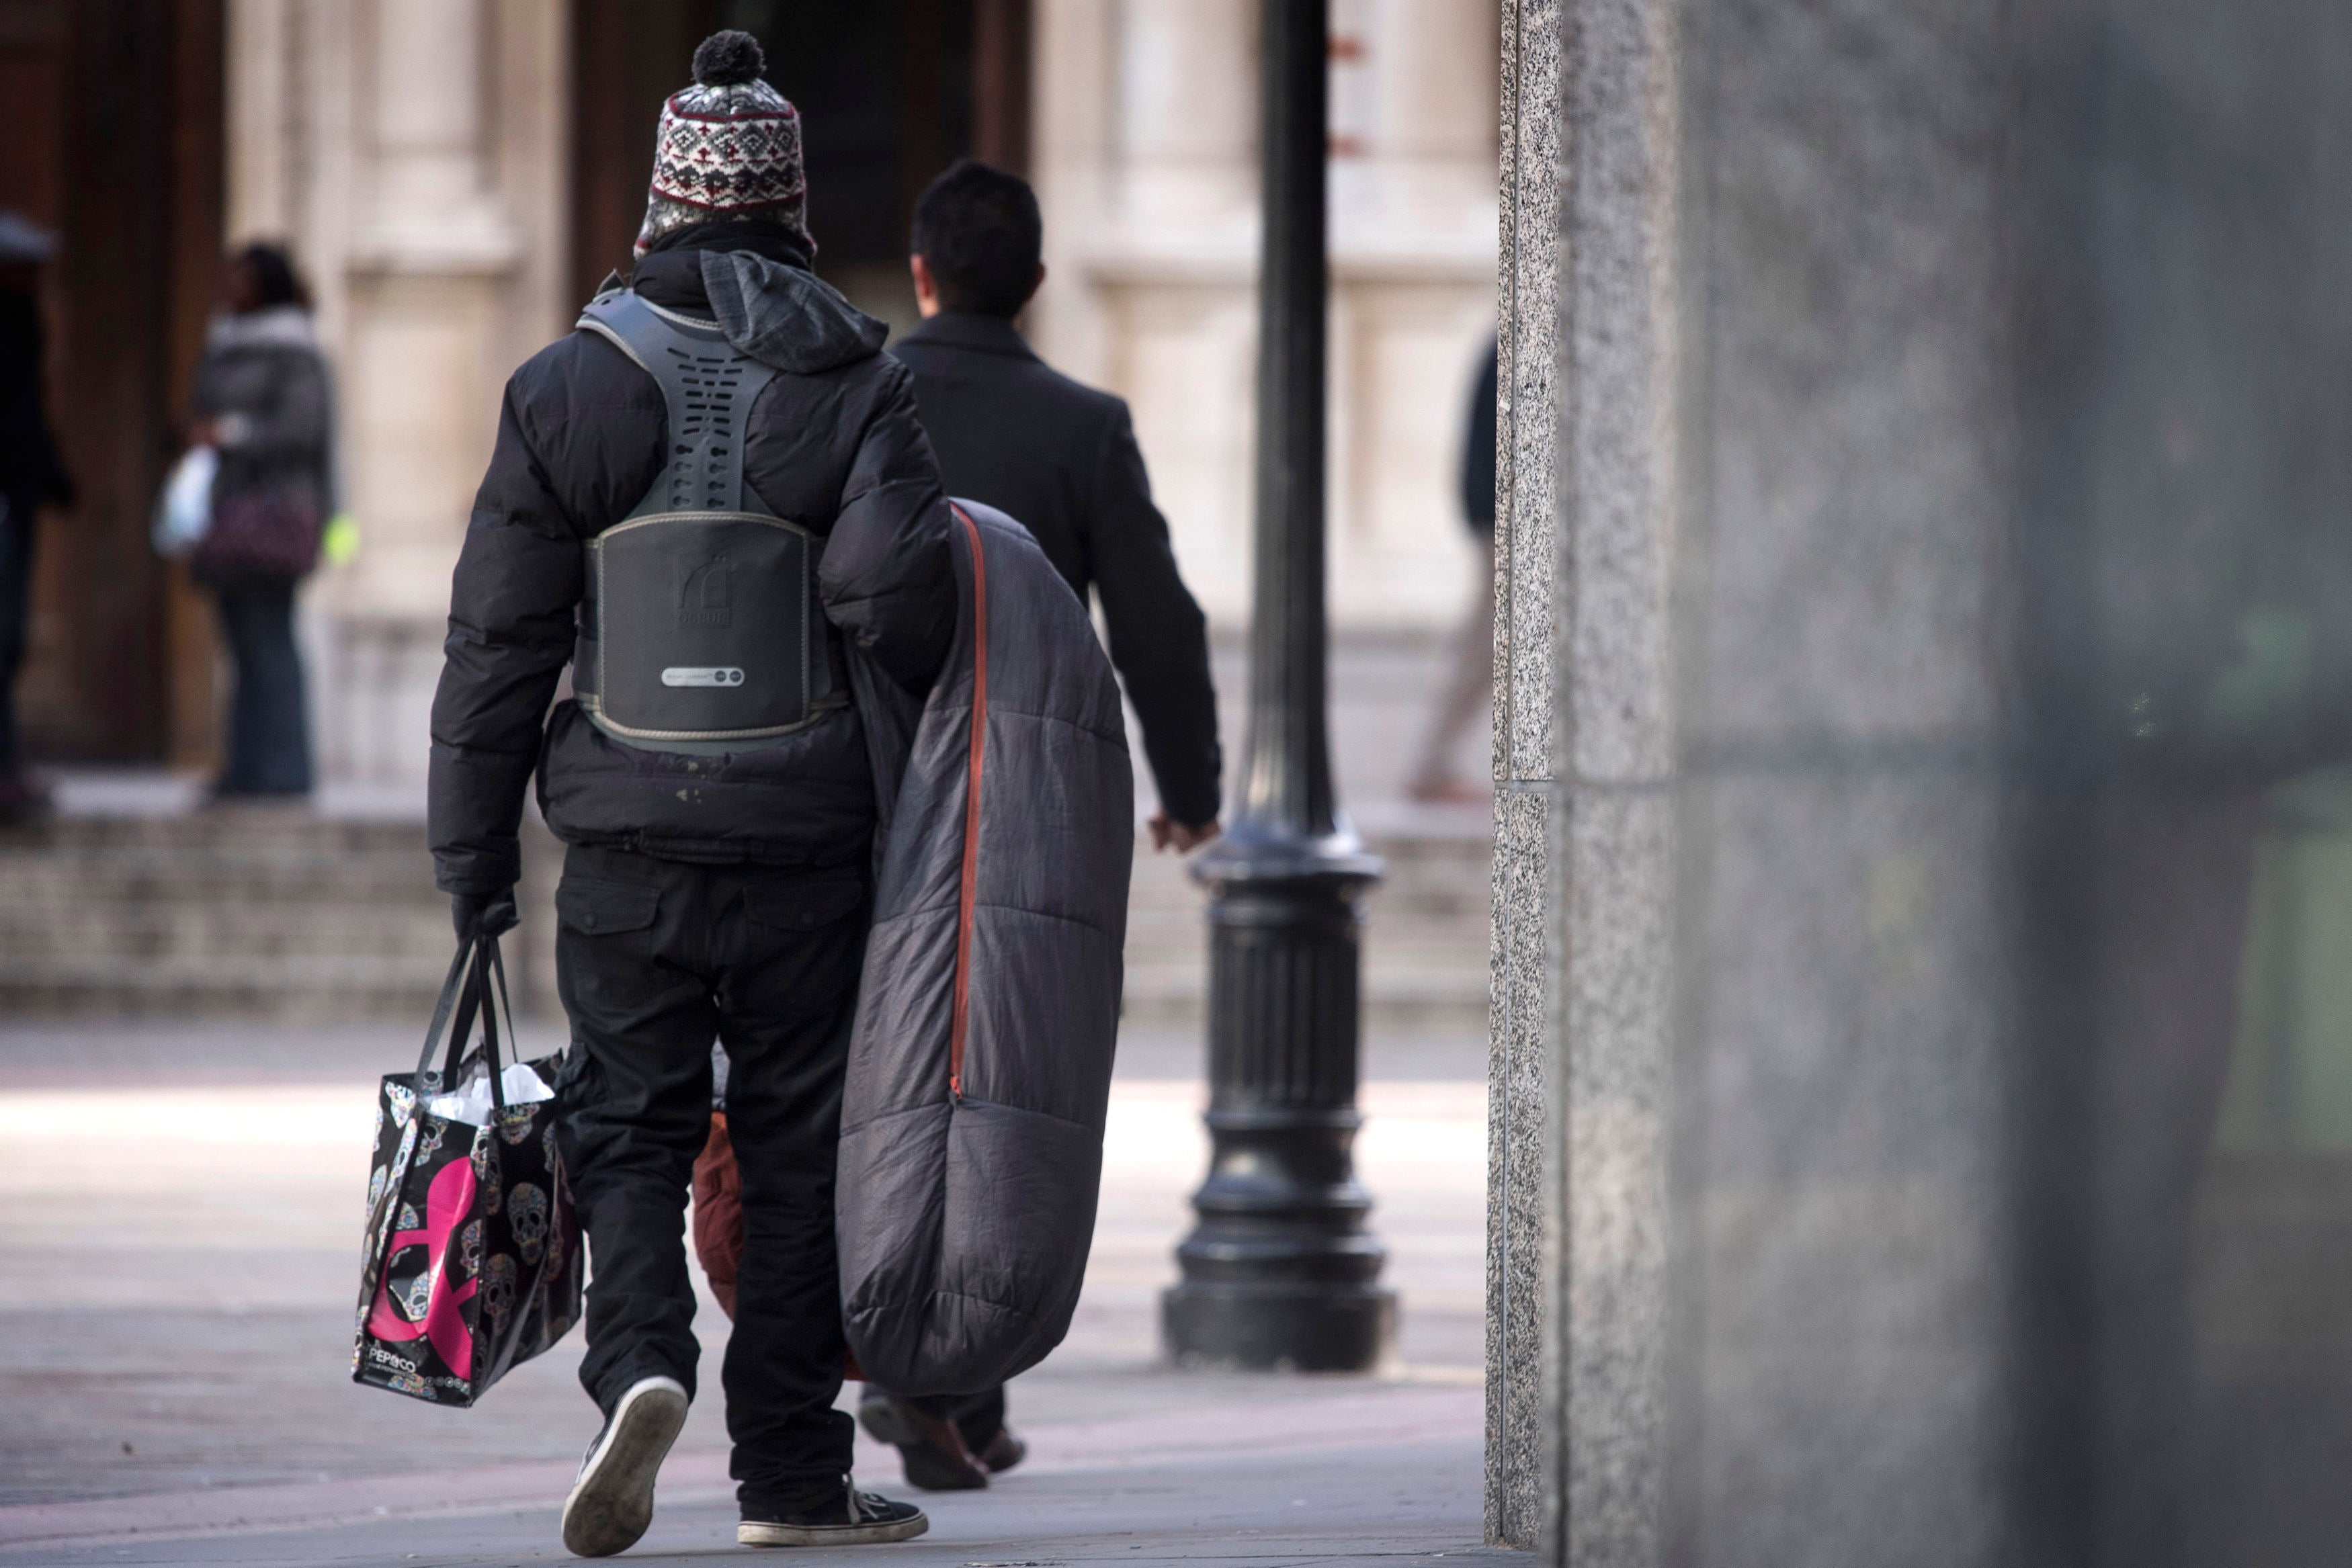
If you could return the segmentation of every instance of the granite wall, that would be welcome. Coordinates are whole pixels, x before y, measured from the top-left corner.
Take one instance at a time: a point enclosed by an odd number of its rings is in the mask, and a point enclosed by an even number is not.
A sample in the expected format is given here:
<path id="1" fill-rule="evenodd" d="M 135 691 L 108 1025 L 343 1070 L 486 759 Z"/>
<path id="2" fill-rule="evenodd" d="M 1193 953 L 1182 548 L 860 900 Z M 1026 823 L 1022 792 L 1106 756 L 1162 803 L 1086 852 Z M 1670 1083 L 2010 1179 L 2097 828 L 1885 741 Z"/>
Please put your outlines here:
<path id="1" fill-rule="evenodd" d="M 1664 1151 L 1672 811 L 1667 594 L 1675 475 L 1676 111 L 1670 4 L 1522 0 L 1506 20 L 1502 311 L 1496 768 L 1497 793 L 1490 1271 L 1488 1538 L 1508 1545 L 1555 1538 L 1593 1562 L 1650 1552 L 1656 1537 L 1662 1430 Z M 1559 114 L 1563 99 L 1581 106 L 1571 127 Z"/>
<path id="2" fill-rule="evenodd" d="M 1550 1131 L 1546 1089 L 1559 912 L 1553 865 L 1559 802 L 1554 716 L 1559 337 L 1561 0 L 1506 0 L 1502 9 L 1500 124 L 1501 246 L 1497 284 L 1498 444 L 1493 768 L 1496 796 L 1490 981 L 1490 1165 L 1487 1248 L 1486 1538 L 1491 1544 L 1532 1547 L 1539 1531 L 1550 1451 L 1542 1408 L 1542 1245 Z"/>
<path id="3" fill-rule="evenodd" d="M 2352 1160 L 2279 1135 L 2252 1155 L 2215 1143 L 2225 1097 L 2269 1094 L 2273 1129 L 2292 1126 L 2313 1074 L 2352 1071 L 2352 1017 L 2326 1045 L 2298 1021 L 2293 1049 L 2341 1058 L 2298 1079 L 2238 1005 L 2253 905 L 2277 871 L 2279 810 L 2352 753 L 2352 325 L 2338 264 L 2352 254 L 2352 20 L 2319 0 L 2060 0 L 2037 7 L 1907 0 L 1513 0 L 1503 47 L 1503 549 L 1498 574 L 1488 1536 L 1586 1565 L 2326 1563 L 2352 1553 L 2352 1509 L 2312 1457 L 2352 1439 L 2352 1379 L 2327 1333 L 2352 1296 L 2294 1262 L 2352 1237 Z"/>

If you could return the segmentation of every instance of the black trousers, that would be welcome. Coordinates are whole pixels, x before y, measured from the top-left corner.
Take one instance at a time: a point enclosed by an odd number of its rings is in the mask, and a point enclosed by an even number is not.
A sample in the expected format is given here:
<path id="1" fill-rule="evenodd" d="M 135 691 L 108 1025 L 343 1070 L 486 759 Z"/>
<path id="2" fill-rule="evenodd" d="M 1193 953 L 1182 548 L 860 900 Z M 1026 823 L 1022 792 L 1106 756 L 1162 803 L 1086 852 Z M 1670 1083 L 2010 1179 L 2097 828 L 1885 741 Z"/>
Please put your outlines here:
<path id="1" fill-rule="evenodd" d="M 27 649 L 30 612 L 30 598 L 37 517 L 34 497 L 0 495 L 0 779 L 16 772 L 21 762 L 13 689 Z"/>
<path id="2" fill-rule="evenodd" d="M 293 629 L 295 581 L 281 578 L 255 578 L 215 584 L 215 591 L 221 626 L 236 670 L 231 707 L 226 764 L 218 784 L 223 793 L 250 795 L 307 794 L 312 781 L 302 667 Z"/>
<path id="3" fill-rule="evenodd" d="M 864 845 L 834 868 L 709 867 L 579 845 L 570 848 L 558 896 L 557 980 L 576 1041 L 560 1086 L 562 1139 L 591 1249 L 582 1383 L 606 1411 L 635 1380 L 666 1374 L 694 1391 L 698 1350 L 683 1231 L 693 1161 L 709 1136 L 714 1037 L 729 1055 L 729 1128 L 740 1167 L 746 1243 L 723 1378 L 736 1478 L 745 1500 L 787 1505 L 836 1493 L 850 1468 L 854 1422 L 834 1407 L 845 1365 L 835 1237 L 835 1152 L 848 1039 L 867 923 Z"/>

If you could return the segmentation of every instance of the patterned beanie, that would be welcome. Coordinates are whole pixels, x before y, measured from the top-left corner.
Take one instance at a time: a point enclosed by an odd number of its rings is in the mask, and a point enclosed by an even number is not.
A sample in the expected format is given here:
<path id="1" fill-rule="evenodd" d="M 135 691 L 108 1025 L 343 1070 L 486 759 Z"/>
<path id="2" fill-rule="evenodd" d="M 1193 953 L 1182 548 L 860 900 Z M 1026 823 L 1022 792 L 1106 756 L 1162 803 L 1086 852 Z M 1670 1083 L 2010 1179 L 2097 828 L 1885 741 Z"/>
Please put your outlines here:
<path id="1" fill-rule="evenodd" d="M 666 233 L 717 219 L 754 216 L 785 225 L 814 254 L 805 224 L 805 185 L 799 118 L 793 106 L 760 78 L 767 67 L 757 39 L 740 30 L 715 32 L 699 45 L 693 58 L 695 84 L 674 94 L 666 102 L 660 119 L 647 212 L 634 249 L 640 257 Z"/>

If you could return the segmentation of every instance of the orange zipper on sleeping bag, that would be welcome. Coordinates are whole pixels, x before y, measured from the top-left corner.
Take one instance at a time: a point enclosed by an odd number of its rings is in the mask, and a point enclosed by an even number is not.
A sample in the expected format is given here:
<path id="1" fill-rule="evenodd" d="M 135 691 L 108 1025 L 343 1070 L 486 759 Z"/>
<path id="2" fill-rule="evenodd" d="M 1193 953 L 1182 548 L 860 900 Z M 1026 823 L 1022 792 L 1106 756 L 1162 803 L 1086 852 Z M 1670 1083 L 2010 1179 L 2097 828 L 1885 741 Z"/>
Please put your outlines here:
<path id="1" fill-rule="evenodd" d="M 967 513 L 951 504 L 951 509 L 967 532 L 971 546 L 974 594 L 974 669 L 963 853 L 960 894 L 956 970 L 950 1045 L 950 1094 L 959 1103 L 962 1097 L 962 1071 L 968 1030 L 971 958 L 975 905 L 982 779 L 987 714 L 988 633 L 984 550 L 980 532 Z"/>

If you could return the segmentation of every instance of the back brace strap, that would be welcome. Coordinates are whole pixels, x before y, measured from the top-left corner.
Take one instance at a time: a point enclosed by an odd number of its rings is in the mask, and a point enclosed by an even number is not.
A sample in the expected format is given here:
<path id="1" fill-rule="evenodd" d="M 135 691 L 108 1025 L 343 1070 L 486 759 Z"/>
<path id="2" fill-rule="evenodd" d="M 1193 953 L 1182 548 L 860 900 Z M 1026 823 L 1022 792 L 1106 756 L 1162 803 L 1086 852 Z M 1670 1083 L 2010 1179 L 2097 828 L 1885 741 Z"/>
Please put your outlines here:
<path id="1" fill-rule="evenodd" d="M 618 740 L 653 749 L 719 751 L 772 743 L 846 701 L 847 683 L 838 635 L 817 610 L 814 587 L 824 538 L 774 514 L 743 479 L 746 425 L 753 401 L 777 372 L 733 347 L 717 324 L 670 312 L 625 289 L 599 296 L 578 324 L 612 342 L 654 379 L 665 400 L 667 434 L 665 467 L 628 517 L 592 541 L 572 686 L 593 721 Z"/>

